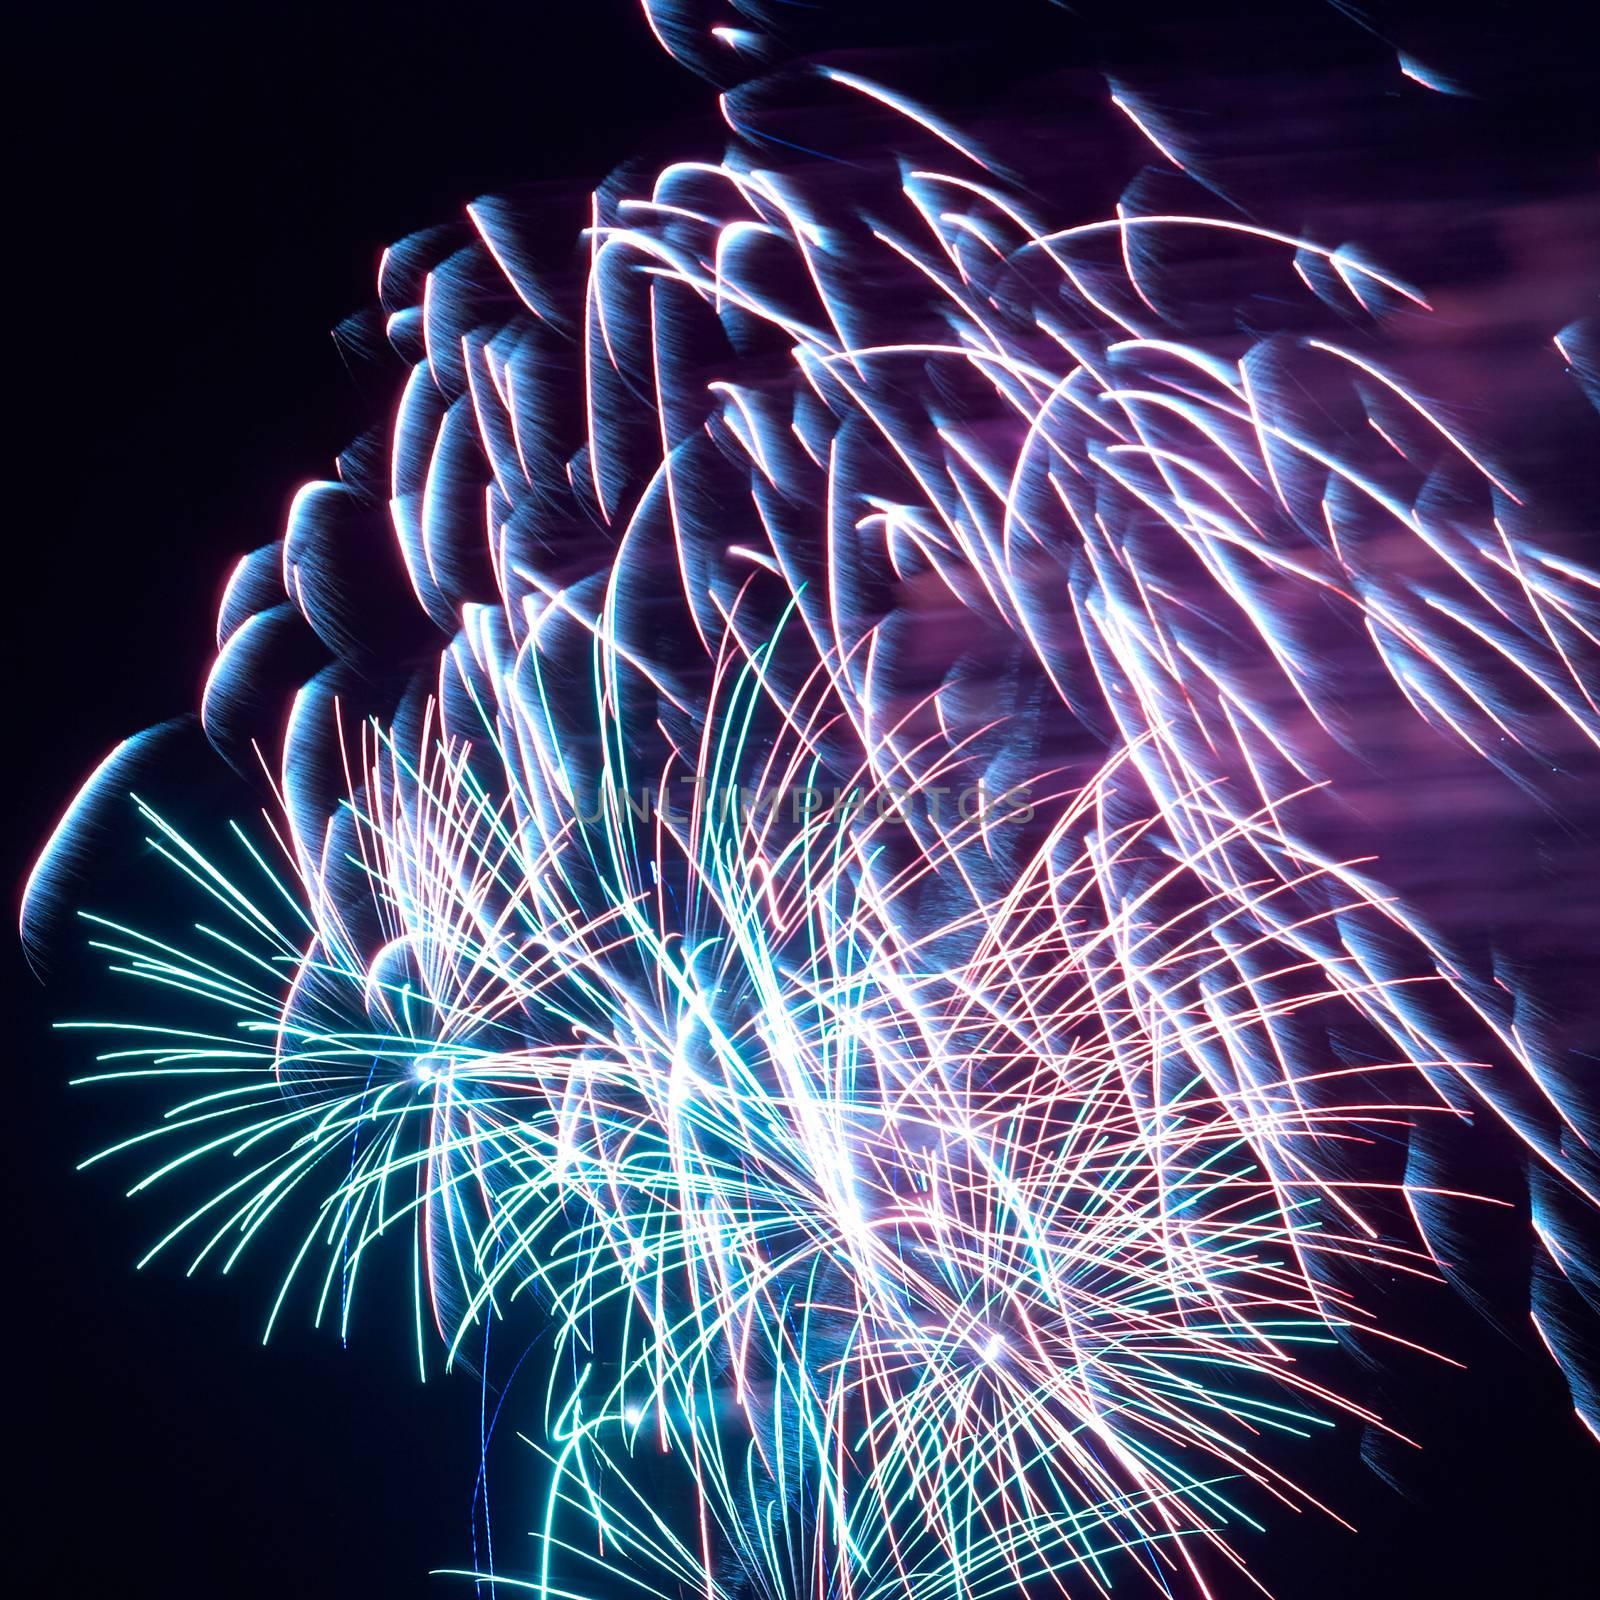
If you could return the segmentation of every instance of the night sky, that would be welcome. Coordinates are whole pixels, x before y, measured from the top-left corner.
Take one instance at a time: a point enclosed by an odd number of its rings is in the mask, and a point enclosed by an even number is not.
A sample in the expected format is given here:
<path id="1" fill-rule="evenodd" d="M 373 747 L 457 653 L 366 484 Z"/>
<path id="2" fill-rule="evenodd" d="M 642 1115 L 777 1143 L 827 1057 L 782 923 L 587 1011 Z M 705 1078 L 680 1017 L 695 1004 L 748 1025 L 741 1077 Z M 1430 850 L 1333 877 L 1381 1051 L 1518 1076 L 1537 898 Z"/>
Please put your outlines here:
<path id="1" fill-rule="evenodd" d="M 10 389 L 23 417 L 9 476 L 24 497 L 6 535 L 13 884 L 81 777 L 120 736 L 193 707 L 209 653 L 216 598 L 236 556 L 277 536 L 289 496 L 389 406 L 387 379 L 343 358 L 328 330 L 367 302 L 383 244 L 500 185 L 532 179 L 568 182 L 579 197 L 622 158 L 658 143 L 649 129 L 705 118 L 711 94 L 657 51 L 631 3 L 269 6 L 243 1 L 199 11 L 83 5 L 11 24 L 14 70 L 34 91 L 8 138 L 12 258 L 25 280 L 9 301 Z M 427 1569 L 466 1563 L 480 1392 L 469 1373 L 419 1387 L 406 1347 L 367 1317 L 350 1349 L 293 1319 L 265 1350 L 259 1339 L 271 1278 L 258 1270 L 184 1281 L 177 1261 L 132 1270 L 169 1213 L 121 1197 L 126 1168 L 75 1174 L 75 1162 L 128 1127 L 129 1104 L 66 1089 L 83 1056 L 48 1029 L 75 1001 L 71 974 L 46 991 L 12 955 L 7 1156 L 7 1586 L 22 1596 L 390 1596 L 471 1594 Z M 1359 1461 L 1353 1432 L 1323 1442 L 1308 1480 L 1362 1531 L 1288 1514 L 1244 1547 L 1280 1600 L 1341 1596 L 1580 1595 L 1599 1561 L 1600 1459 L 1513 1304 L 1499 1332 L 1442 1293 L 1425 1335 L 1471 1365 L 1467 1372 L 1401 1361 L 1385 1383 L 1428 1450 L 1393 1489 Z M 1549 6 L 1449 7 L 1449 21 L 1408 21 L 1441 61 L 1500 64 L 1511 91 L 1495 116 L 1495 185 L 1565 188 L 1593 162 L 1600 71 Z M 1325 34 L 1358 54 L 1372 47 L 1329 6 L 1264 3 L 1299 49 Z M 1185 67 L 1235 60 L 1239 14 L 1208 15 L 1200 0 L 1180 36 Z M 520 1526 L 513 1464 L 496 1490 L 498 1551 L 513 1574 Z M 1116 47 L 1168 51 L 1173 37 L 1155 28 Z"/>

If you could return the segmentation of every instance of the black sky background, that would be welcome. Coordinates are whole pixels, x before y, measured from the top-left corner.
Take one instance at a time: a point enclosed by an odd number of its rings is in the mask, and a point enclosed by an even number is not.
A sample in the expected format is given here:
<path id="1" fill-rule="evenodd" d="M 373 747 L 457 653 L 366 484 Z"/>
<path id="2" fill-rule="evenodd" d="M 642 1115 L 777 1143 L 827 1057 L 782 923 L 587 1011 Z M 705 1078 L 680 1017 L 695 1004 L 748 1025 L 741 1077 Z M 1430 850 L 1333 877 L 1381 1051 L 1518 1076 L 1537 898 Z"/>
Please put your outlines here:
<path id="1" fill-rule="evenodd" d="M 658 53 L 630 3 L 268 6 L 145 11 L 91 3 L 12 25 L 13 72 L 29 96 L 8 140 L 12 264 L 24 277 L 8 306 L 14 506 L 5 538 L 12 883 L 84 774 L 119 737 L 195 705 L 221 583 L 238 554 L 277 537 L 289 496 L 388 404 L 342 361 L 327 330 L 368 301 L 381 246 L 497 186 L 541 176 L 587 189 L 659 124 L 702 114 L 708 91 Z M 64 1086 L 81 1064 L 47 1028 L 63 1007 L 10 957 L 3 1381 L 10 1531 L 0 1558 L 0 1582 L 27 1596 L 392 1596 L 470 1594 L 470 1586 L 425 1577 L 430 1567 L 466 1564 L 479 1392 L 469 1375 L 420 1387 L 401 1344 L 367 1333 L 350 1352 L 295 1322 L 262 1349 L 263 1283 L 131 1268 L 166 1213 L 122 1200 L 116 1174 L 75 1174 L 74 1164 L 123 1123 Z M 1403 1369 L 1416 1414 L 1430 1419 L 1427 1464 L 1399 1495 L 1356 1462 L 1352 1440 L 1329 1446 L 1326 1479 L 1360 1537 L 1309 1517 L 1284 1516 L 1251 1555 L 1281 1600 L 1360 1595 L 1555 1597 L 1595 1592 L 1600 1460 L 1529 1341 L 1498 1334 L 1452 1308 L 1439 1335 L 1473 1370 Z M 1517 40 L 1524 87 L 1504 159 L 1540 170 L 1589 155 L 1600 72 L 1575 70 L 1555 8 L 1482 7 L 1489 45 L 1472 43 L 1473 14 L 1456 5 L 1442 21 L 1442 52 L 1473 58 Z M 507 1571 L 517 1572 L 518 1510 L 502 1501 L 496 1522 Z M 1526 86 L 1559 58 L 1561 94 L 1542 103 Z"/>

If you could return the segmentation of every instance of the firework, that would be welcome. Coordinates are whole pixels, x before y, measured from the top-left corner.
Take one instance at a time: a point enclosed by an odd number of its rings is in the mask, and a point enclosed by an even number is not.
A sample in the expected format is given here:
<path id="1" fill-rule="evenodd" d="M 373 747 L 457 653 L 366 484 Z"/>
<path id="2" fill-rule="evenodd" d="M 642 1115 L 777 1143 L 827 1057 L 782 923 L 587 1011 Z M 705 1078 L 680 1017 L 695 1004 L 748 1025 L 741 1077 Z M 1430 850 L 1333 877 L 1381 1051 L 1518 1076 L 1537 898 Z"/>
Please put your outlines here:
<path id="1" fill-rule="evenodd" d="M 1341 789 L 1362 762 L 1427 761 L 1523 784 L 1597 746 L 1595 578 L 1538 539 L 1526 495 L 1387 356 L 1388 321 L 1429 315 L 1425 293 L 1358 253 L 1244 219 L 1192 175 L 1176 135 L 1125 85 L 1101 94 L 1106 125 L 1143 146 L 1129 187 L 1102 211 L 1047 162 L 1024 178 L 974 130 L 859 72 L 823 64 L 728 89 L 726 153 L 602 187 L 571 266 L 552 265 L 538 206 L 496 198 L 386 253 L 378 283 L 388 339 L 411 364 L 385 451 L 359 447 L 295 500 L 283 541 L 240 562 L 224 596 L 202 722 L 215 747 L 272 790 L 263 825 L 212 851 L 141 800 L 148 835 L 207 908 L 185 936 L 92 918 L 113 967 L 182 998 L 162 1021 L 116 1024 L 102 1077 L 176 1077 L 183 1095 L 156 1127 L 106 1153 L 146 1159 L 137 1187 L 221 1172 L 155 1247 L 227 1266 L 270 1236 L 286 1262 L 268 1326 L 299 1301 L 344 1329 L 376 1255 L 398 1247 L 411 1265 L 409 1333 L 423 1371 L 537 1308 L 549 1490 L 532 1588 L 553 1596 L 628 1579 L 659 1593 L 892 1596 L 1084 1593 L 1130 1576 L 1195 1586 L 1272 1501 L 1306 1504 L 1272 1441 L 1369 1409 L 1325 1386 L 1305 1347 L 1386 1337 L 1370 1270 L 1442 1276 L 1439 1208 L 1457 1199 L 1422 1130 L 1489 1106 L 1540 1172 L 1535 1222 L 1553 1272 L 1587 1283 L 1557 1216 L 1592 1192 L 1592 1116 L 1507 976 L 1387 887 L 1367 840 L 1353 848 Z M 92 779 L 40 861 L 24 914 L 47 920 L 78 848 L 150 753 L 132 745 Z M 646 6 L 663 43 L 683 54 L 684 14 Z M 788 137 L 804 119 L 851 158 Z M 1273 306 L 1270 330 L 1240 323 L 1243 304 Z"/>

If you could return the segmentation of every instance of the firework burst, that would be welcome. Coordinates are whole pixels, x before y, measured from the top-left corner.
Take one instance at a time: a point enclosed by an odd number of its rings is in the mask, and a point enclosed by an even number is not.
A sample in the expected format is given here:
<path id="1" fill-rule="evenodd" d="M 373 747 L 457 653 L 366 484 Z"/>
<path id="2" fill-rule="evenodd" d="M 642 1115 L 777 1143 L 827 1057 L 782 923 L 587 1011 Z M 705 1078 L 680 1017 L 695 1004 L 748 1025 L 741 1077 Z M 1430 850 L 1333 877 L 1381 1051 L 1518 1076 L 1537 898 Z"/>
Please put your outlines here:
<path id="1" fill-rule="evenodd" d="M 989 142 L 858 72 L 822 65 L 727 92 L 728 151 L 601 189 L 572 267 L 535 266 L 546 241 L 528 205 L 498 199 L 386 253 L 379 284 L 388 339 L 412 365 L 385 450 L 365 443 L 296 499 L 283 541 L 242 561 L 225 593 L 202 719 L 213 744 L 272 790 L 264 835 L 237 829 L 226 862 L 141 801 L 150 838 L 207 908 L 185 936 L 101 920 L 94 937 L 118 971 L 173 993 L 174 1017 L 115 1025 L 101 1078 L 176 1079 L 183 1094 L 156 1126 L 105 1153 L 147 1162 L 135 1188 L 222 1173 L 155 1247 L 228 1266 L 259 1239 L 289 1241 L 268 1327 L 298 1299 L 345 1330 L 370 1258 L 403 1247 L 421 1368 L 535 1302 L 547 1396 L 535 1443 L 549 1464 L 534 1590 L 556 1597 L 626 1580 L 659 1594 L 890 1597 L 1100 1591 L 1129 1574 L 1195 1586 L 1272 1501 L 1305 1504 L 1273 1442 L 1370 1409 L 1326 1386 L 1308 1346 L 1387 1340 L 1371 1271 L 1442 1276 L 1435 1207 L 1460 1198 L 1420 1156 L 1384 1165 L 1421 1126 L 1491 1106 L 1558 1193 L 1592 1195 L 1591 1116 L 1515 988 L 1386 887 L 1369 848 L 1352 848 L 1339 786 L 1363 760 L 1467 761 L 1520 784 L 1597 746 L 1595 579 L 1539 540 L 1518 487 L 1385 359 L 1385 319 L 1428 315 L 1425 294 L 1359 254 L 1246 221 L 1193 178 L 1171 130 L 1125 86 L 1100 107 L 1146 163 L 1107 214 L 1087 216 L 1049 163 L 1025 183 Z M 47 921 L 83 841 L 150 751 L 129 746 L 92 779 L 40 861 L 24 914 Z M 849 168 L 782 135 L 801 111 L 852 152 Z M 1561 1229 L 1539 1234 L 1561 1274 L 1582 1276 Z M 670 49 L 688 23 L 647 7 Z M 1234 312 L 1271 304 L 1267 330 Z"/>

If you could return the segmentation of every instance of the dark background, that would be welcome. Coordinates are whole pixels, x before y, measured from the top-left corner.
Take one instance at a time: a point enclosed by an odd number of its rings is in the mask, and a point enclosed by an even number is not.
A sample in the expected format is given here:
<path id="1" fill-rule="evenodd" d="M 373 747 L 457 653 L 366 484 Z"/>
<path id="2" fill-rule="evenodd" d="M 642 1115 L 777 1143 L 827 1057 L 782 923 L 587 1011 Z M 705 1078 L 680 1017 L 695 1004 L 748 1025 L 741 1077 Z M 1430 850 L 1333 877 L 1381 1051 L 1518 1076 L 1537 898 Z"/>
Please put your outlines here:
<path id="1" fill-rule="evenodd" d="M 658 52 L 626 0 L 522 4 L 268 6 L 250 2 L 195 12 L 82 5 L 12 31 L 14 71 L 31 93 L 8 143 L 12 261 L 24 279 L 9 301 L 6 379 L 24 420 L 8 475 L 18 513 L 5 534 L 10 629 L 7 707 L 14 884 L 76 784 L 117 738 L 195 704 L 220 586 L 237 555 L 276 536 L 290 494 L 389 402 L 345 365 L 326 330 L 368 301 L 380 247 L 494 187 L 535 177 L 591 186 L 654 125 L 704 112 L 708 91 Z M 72 1170 L 118 1123 L 64 1083 L 83 1063 L 47 1026 L 65 1007 L 11 960 L 4 1384 L 10 1533 L 2 1571 L 21 1595 L 376 1596 L 471 1592 L 426 1570 L 466 1563 L 479 1394 L 469 1375 L 420 1387 L 403 1350 L 370 1328 L 350 1351 L 294 1322 L 262 1349 L 263 1284 L 132 1269 L 163 1215 L 122 1199 L 115 1174 Z M 1473 1370 L 1402 1369 L 1403 1401 L 1429 1448 L 1400 1495 L 1357 1462 L 1352 1437 L 1322 1446 L 1322 1486 L 1361 1535 L 1309 1517 L 1280 1517 L 1251 1559 L 1281 1600 L 1357 1594 L 1559 1596 L 1593 1591 L 1600 1452 L 1580 1431 L 1561 1386 L 1519 1330 L 1505 1336 L 1450 1308 L 1434 1336 Z M 1496 153 L 1505 183 L 1591 160 L 1599 77 L 1554 7 L 1454 7 L 1439 21 L 1406 13 L 1437 61 L 1503 67 L 1512 98 Z M 1184 65 L 1229 62 L 1241 14 L 1189 6 Z M 1360 31 L 1313 1 L 1261 7 L 1302 48 L 1309 29 Z M 518 1508 L 502 1500 L 496 1523 L 505 1570 L 517 1573 Z"/>

